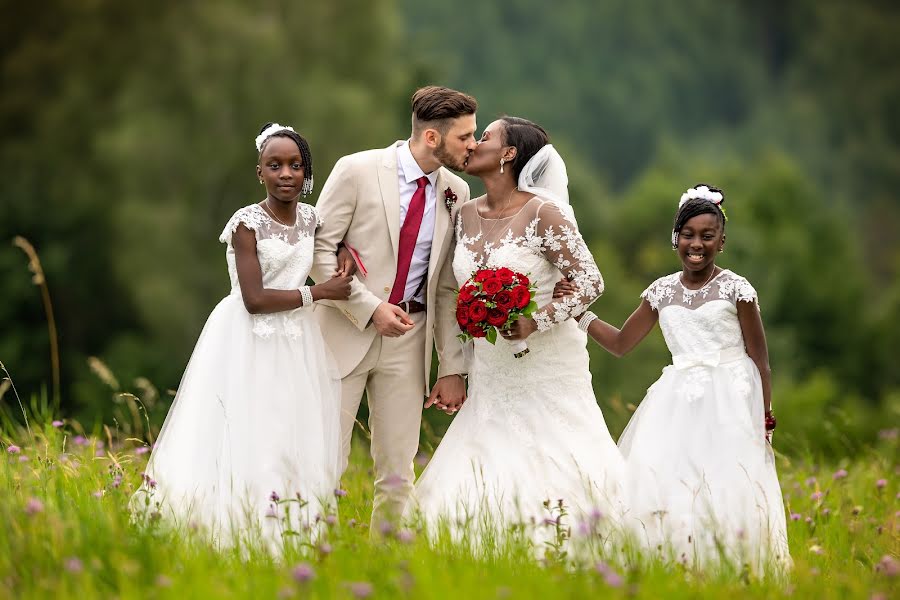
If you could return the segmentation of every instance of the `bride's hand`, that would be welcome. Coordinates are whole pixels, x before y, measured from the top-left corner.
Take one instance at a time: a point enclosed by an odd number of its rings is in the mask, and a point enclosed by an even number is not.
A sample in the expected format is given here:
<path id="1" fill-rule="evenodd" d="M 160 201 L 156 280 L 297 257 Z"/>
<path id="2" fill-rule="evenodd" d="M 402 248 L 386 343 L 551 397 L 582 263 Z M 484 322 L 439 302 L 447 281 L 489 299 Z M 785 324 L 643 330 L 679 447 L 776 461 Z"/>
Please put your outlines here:
<path id="1" fill-rule="evenodd" d="M 509 330 L 501 331 L 501 335 L 506 339 L 510 341 L 521 340 L 525 339 L 537 330 L 537 325 L 534 319 L 523 316 L 513 322 Z"/>
<path id="2" fill-rule="evenodd" d="M 567 279 L 562 279 L 555 284 L 552 296 L 554 299 L 561 298 L 568 295 L 573 295 L 577 292 L 577 288 L 574 283 Z"/>

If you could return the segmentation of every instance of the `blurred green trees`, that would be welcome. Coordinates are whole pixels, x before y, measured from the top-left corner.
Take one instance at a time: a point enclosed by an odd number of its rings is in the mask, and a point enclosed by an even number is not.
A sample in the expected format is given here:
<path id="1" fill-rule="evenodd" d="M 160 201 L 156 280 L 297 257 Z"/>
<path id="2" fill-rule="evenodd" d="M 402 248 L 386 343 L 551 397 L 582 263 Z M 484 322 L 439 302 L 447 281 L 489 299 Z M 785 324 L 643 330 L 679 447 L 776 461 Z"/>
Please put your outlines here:
<path id="1" fill-rule="evenodd" d="M 24 255 L 10 243 L 15 234 L 28 238 L 39 251 L 57 312 L 63 365 L 64 411 L 91 420 L 112 415 L 108 391 L 87 366 L 87 356 L 98 356 L 110 366 L 125 390 L 141 375 L 163 388 L 175 387 L 204 320 L 228 286 L 222 247 L 215 239 L 233 210 L 258 199 L 253 138 L 262 122 L 291 123 L 311 139 L 319 187 L 338 156 L 407 136 L 409 95 L 419 83 L 437 82 L 460 87 L 480 98 L 479 126 L 506 112 L 545 124 L 567 161 L 575 210 L 606 279 L 608 291 L 594 310 L 620 324 L 638 303 L 639 294 L 654 278 L 679 268 L 667 242 L 677 198 L 686 187 L 703 180 L 726 188 L 729 219 L 723 265 L 747 276 L 759 291 L 772 354 L 777 410 L 811 450 L 843 451 L 897 417 L 900 380 L 892 355 L 900 334 L 900 205 L 896 191 L 900 182 L 900 37 L 900 10 L 878 0 L 719 3 L 630 1 L 488 3 L 469 0 L 440 4 L 387 0 L 341 0 L 331 3 L 228 0 L 213 4 L 162 2 L 134 5 L 97 0 L 87 3 L 58 0 L 32 5 L 0 0 L 5 18 L 0 23 L 0 269 L 2 280 L 0 357 L 26 397 L 50 380 L 47 332 L 38 289 L 31 283 Z M 657 332 L 631 356 L 619 361 L 592 347 L 595 388 L 616 433 L 669 358 Z M 826 418 L 854 435 L 816 436 Z"/>

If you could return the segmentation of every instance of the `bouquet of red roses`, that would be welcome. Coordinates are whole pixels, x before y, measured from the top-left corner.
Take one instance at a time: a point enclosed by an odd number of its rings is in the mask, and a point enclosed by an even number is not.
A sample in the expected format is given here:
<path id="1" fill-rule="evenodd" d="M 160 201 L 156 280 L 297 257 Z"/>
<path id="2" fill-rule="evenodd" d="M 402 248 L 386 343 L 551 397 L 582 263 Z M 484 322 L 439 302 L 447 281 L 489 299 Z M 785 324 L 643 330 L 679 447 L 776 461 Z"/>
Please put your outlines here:
<path id="1" fill-rule="evenodd" d="M 509 329 L 514 321 L 523 315 L 529 317 L 537 308 L 537 303 L 533 300 L 535 288 L 527 276 L 504 267 L 495 269 L 485 268 L 477 270 L 467 282 L 458 290 L 456 316 L 458 324 L 462 332 L 457 337 L 464 342 L 474 338 L 484 338 L 493 345 L 496 341 L 499 330 Z M 528 353 L 527 345 L 523 339 L 514 343 L 514 355 L 518 358 Z"/>

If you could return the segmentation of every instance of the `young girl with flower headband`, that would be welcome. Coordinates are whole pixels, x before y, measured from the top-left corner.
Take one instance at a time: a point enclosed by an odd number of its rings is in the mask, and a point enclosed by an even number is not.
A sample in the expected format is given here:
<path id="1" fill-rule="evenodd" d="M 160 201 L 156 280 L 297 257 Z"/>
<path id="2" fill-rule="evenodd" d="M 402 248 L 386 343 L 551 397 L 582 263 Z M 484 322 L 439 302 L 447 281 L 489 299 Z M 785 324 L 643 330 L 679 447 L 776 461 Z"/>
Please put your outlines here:
<path id="1" fill-rule="evenodd" d="M 725 243 L 724 193 L 718 188 L 699 184 L 682 194 L 672 233 L 672 245 L 682 262 L 682 270 L 657 279 L 642 294 L 642 302 L 619 330 L 588 311 L 579 318 L 579 327 L 608 351 L 619 357 L 631 351 L 659 322 L 673 361 L 649 390 L 618 442 L 628 467 L 633 530 L 638 541 L 651 552 L 663 551 L 663 557 L 691 565 L 723 562 L 749 566 L 758 573 L 771 566 L 784 567 L 790 564 L 783 503 L 770 442 L 776 419 L 771 411 L 771 390 L 767 346 L 755 288 L 746 279 L 714 264 Z M 572 284 L 561 281 L 554 294 L 564 294 Z"/>
<path id="2" fill-rule="evenodd" d="M 264 200 L 237 210 L 218 239 L 227 245 L 226 257 L 232 290 L 214 309 L 201 334 L 152 453 L 141 489 L 131 501 L 136 513 L 163 515 L 178 524 L 202 525 L 224 546 L 240 540 L 261 538 L 277 552 L 287 531 L 301 532 L 312 516 L 325 511 L 337 485 L 340 450 L 340 383 L 311 310 L 315 300 L 342 300 L 349 296 L 352 265 L 320 285 L 305 285 L 313 259 L 314 236 L 320 220 L 314 207 L 297 200 L 313 191 L 312 157 L 307 141 L 290 127 L 266 123 L 255 142 L 259 154 L 256 176 L 267 192 Z"/>

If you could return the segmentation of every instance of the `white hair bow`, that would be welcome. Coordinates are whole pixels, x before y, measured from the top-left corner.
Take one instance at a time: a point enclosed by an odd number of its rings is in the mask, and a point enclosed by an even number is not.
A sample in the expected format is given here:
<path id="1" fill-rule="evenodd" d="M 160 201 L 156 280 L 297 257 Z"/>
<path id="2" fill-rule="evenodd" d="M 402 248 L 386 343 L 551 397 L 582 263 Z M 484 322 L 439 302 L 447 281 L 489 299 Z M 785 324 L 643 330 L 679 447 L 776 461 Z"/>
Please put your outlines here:
<path id="1" fill-rule="evenodd" d="M 265 142 L 267 138 L 280 131 L 285 130 L 294 132 L 293 128 L 289 126 L 285 126 L 275 123 L 273 123 L 259 134 L 255 139 L 256 149 L 260 151 L 264 142 Z"/>

